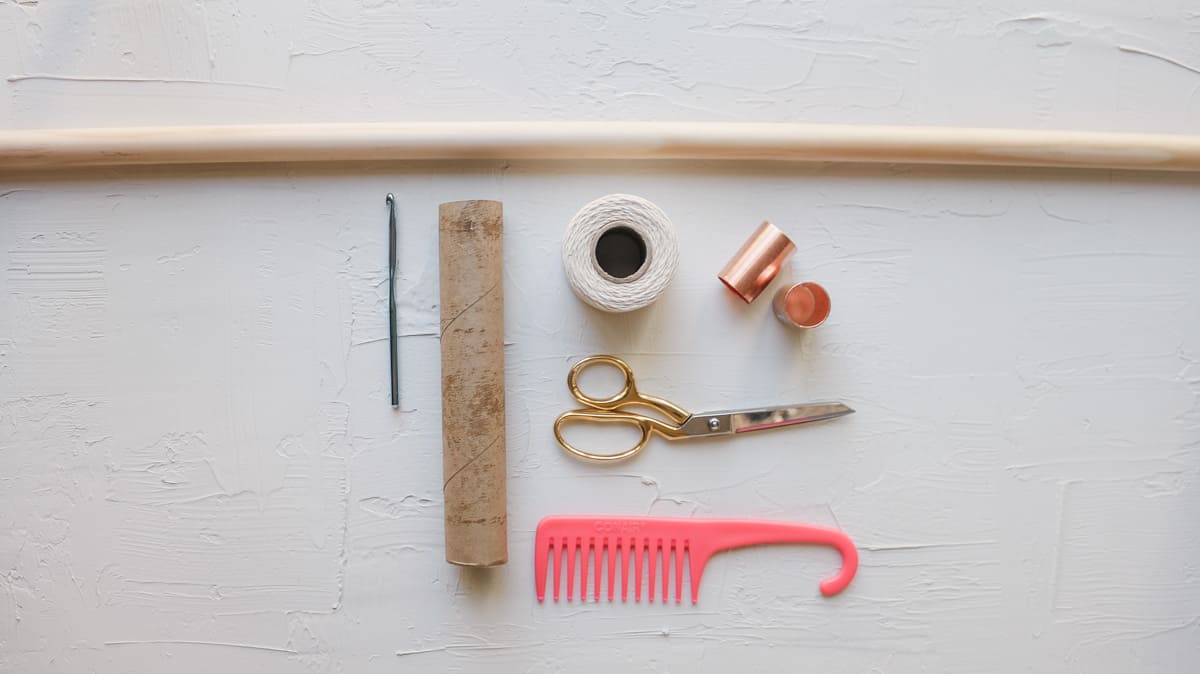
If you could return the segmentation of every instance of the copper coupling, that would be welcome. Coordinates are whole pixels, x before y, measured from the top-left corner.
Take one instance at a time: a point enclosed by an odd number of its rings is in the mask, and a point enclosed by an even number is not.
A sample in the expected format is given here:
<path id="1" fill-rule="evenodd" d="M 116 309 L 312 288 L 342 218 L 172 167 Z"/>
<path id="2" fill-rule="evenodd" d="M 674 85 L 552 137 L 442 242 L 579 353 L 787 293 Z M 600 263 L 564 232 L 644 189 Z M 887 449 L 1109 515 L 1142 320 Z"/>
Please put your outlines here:
<path id="1" fill-rule="evenodd" d="M 814 328 L 822 324 L 829 316 L 831 309 L 831 302 L 827 291 L 819 284 L 812 282 L 802 282 L 780 289 L 776 294 L 773 301 L 774 313 L 779 320 L 789 326 L 807 329 Z"/>
<path id="2" fill-rule="evenodd" d="M 756 230 L 721 271 L 718 278 L 731 290 L 747 303 L 751 303 L 772 281 L 795 249 L 793 242 L 777 227 L 768 221 L 764 221 Z"/>

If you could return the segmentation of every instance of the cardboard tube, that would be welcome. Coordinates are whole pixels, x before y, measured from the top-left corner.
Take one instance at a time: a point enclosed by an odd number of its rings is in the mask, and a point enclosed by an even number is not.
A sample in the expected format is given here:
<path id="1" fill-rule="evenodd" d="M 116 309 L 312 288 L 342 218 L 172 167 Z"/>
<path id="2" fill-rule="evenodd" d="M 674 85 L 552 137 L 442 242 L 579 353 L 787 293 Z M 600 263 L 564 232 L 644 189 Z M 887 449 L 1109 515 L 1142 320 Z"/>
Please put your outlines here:
<path id="1" fill-rule="evenodd" d="M 458 201 L 439 205 L 439 243 L 443 428 L 443 481 L 446 560 L 456 565 L 486 567 L 507 563 L 506 459 L 504 358 L 503 354 L 502 203 L 495 201 Z"/>

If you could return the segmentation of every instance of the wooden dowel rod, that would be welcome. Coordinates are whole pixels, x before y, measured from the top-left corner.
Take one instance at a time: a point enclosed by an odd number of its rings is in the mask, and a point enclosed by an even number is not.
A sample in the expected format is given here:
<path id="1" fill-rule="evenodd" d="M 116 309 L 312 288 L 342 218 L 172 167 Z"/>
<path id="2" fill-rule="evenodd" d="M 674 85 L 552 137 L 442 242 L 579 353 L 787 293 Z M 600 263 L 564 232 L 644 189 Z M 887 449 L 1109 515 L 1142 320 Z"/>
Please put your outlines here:
<path id="1" fill-rule="evenodd" d="M 1185 135 L 1005 129 L 754 123 L 580 122 L 434 122 L 61 129 L 0 131 L 0 172 L 58 168 L 139 165 L 405 160 L 488 159 L 638 159 L 753 160 L 981 165 L 1187 171 L 1200 171 L 1200 135 Z"/>

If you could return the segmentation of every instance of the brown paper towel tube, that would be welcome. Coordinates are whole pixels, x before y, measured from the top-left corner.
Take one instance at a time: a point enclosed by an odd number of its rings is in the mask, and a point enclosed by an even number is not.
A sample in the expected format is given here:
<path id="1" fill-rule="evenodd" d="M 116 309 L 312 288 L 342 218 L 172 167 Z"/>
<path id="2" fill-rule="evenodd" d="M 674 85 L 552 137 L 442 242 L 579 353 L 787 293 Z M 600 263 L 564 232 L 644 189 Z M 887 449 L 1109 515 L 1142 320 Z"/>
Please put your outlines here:
<path id="1" fill-rule="evenodd" d="M 457 565 L 485 567 L 507 563 L 506 458 L 504 356 L 503 352 L 502 203 L 495 201 L 474 200 L 442 203 L 439 210 L 440 287 L 445 531 L 446 561 Z"/>

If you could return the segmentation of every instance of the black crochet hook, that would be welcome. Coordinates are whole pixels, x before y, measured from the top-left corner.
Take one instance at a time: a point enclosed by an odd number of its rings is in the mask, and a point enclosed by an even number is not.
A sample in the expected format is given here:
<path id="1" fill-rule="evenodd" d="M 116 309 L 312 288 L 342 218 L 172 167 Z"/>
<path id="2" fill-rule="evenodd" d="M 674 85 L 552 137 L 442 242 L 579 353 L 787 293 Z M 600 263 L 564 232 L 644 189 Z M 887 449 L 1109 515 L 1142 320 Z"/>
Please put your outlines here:
<path id="1" fill-rule="evenodd" d="M 390 368 L 391 405 L 395 407 L 399 405 L 397 335 L 397 328 L 395 294 L 395 282 L 397 262 L 396 255 L 397 238 L 395 200 L 393 194 L 387 193 L 386 200 L 389 210 L 389 315 L 389 344 Z"/>

